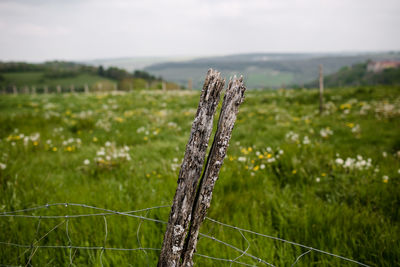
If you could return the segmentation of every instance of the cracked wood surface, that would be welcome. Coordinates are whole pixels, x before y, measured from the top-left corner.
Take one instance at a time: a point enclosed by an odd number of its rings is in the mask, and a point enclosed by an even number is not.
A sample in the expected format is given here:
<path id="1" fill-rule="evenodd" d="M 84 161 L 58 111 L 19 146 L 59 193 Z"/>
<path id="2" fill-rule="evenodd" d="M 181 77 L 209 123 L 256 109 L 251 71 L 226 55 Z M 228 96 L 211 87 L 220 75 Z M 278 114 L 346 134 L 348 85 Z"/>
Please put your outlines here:
<path id="1" fill-rule="evenodd" d="M 219 72 L 210 69 L 207 74 L 202 90 L 196 115 L 192 125 L 191 132 L 179 174 L 178 184 L 172 206 L 166 231 L 164 237 L 163 243 L 159 259 L 158 266 L 179 266 L 184 243 L 188 230 L 190 221 L 198 183 L 203 166 L 210 136 L 212 132 L 213 124 L 213 118 L 220 99 L 220 94 L 226 82 L 220 76 Z"/>
<path id="2" fill-rule="evenodd" d="M 206 216 L 208 208 L 210 207 L 212 197 L 212 193 L 227 151 L 232 132 L 236 119 L 239 107 L 244 99 L 244 93 L 246 89 L 243 84 L 243 79 L 242 77 L 238 79 L 235 77 L 230 82 L 227 89 L 222 106 L 217 129 L 214 139 L 207 161 L 204 173 L 200 181 L 199 187 L 193 207 L 189 231 L 185 242 L 181 257 L 182 261 L 181 266 L 193 266 L 193 256 L 197 244 L 200 227 Z"/>

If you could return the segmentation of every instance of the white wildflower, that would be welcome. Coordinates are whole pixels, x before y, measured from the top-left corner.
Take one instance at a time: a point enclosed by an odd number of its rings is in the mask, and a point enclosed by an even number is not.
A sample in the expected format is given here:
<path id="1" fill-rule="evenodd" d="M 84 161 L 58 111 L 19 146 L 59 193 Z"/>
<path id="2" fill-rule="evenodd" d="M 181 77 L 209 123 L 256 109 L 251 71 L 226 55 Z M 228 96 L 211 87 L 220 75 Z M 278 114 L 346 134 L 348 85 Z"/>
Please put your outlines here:
<path id="1" fill-rule="evenodd" d="M 335 160 L 336 164 L 341 165 L 344 163 L 343 159 L 339 158 L 338 158 Z"/>
<path id="2" fill-rule="evenodd" d="M 89 165 L 90 164 L 90 160 L 88 159 L 86 159 L 83 161 L 84 165 Z"/>
<path id="3" fill-rule="evenodd" d="M 2 170 L 6 169 L 7 165 L 3 163 L 0 163 L 0 169 Z"/>
<path id="4" fill-rule="evenodd" d="M 243 162 L 247 161 L 246 160 L 246 158 L 244 157 L 238 157 L 238 161 Z"/>
<path id="5" fill-rule="evenodd" d="M 310 144 L 310 140 L 308 136 L 305 136 L 303 139 L 303 144 L 308 145 L 306 144 Z"/>
<path id="6" fill-rule="evenodd" d="M 328 127 L 326 128 L 324 128 L 320 130 L 320 133 L 321 137 L 326 138 L 327 138 L 331 135 L 333 135 L 333 131 Z"/>

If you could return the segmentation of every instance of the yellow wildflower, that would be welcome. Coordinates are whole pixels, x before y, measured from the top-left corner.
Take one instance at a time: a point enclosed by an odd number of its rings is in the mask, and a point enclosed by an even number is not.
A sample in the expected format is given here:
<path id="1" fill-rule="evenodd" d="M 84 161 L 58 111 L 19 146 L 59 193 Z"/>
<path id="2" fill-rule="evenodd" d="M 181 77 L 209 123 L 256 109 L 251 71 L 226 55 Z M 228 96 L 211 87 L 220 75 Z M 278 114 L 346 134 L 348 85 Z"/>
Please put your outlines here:
<path id="1" fill-rule="evenodd" d="M 114 118 L 115 120 L 116 121 L 120 123 L 121 123 L 125 120 L 124 119 L 120 117 L 116 117 Z"/>

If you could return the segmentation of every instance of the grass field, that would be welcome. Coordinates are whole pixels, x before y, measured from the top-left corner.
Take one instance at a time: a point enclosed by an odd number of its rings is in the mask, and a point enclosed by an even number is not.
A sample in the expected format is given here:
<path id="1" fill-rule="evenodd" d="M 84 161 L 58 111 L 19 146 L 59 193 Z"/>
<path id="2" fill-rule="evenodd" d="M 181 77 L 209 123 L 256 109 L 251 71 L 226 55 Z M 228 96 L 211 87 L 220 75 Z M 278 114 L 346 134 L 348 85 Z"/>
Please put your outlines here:
<path id="1" fill-rule="evenodd" d="M 43 86 L 54 87 L 58 85 L 63 87 L 68 88 L 72 85 L 83 88 L 86 83 L 89 87 L 96 83 L 103 82 L 109 82 L 116 83 L 116 82 L 106 78 L 96 75 L 85 73 L 83 73 L 73 77 L 61 78 L 54 79 L 46 78 L 43 72 L 16 72 L 14 73 L 4 73 L 0 74 L 5 78 L 0 84 L 0 85 L 5 86 L 14 85 L 19 88 L 25 86 L 34 86 L 39 87 L 41 91 Z"/>
<path id="2" fill-rule="evenodd" d="M 389 87 L 330 89 L 325 93 L 326 111 L 321 117 L 318 113 L 318 96 L 316 90 L 248 91 L 240 110 L 226 159 L 217 182 L 208 216 L 224 223 L 296 242 L 356 260 L 372 266 L 399 266 L 400 259 L 400 88 Z M 171 204 L 175 191 L 179 169 L 199 98 L 199 91 L 176 91 L 172 92 L 148 91 L 137 91 L 124 94 L 7 95 L 0 98 L 0 212 L 29 208 L 48 203 L 80 203 L 115 210 L 126 211 Z M 127 248 L 161 248 L 165 224 L 119 215 L 91 217 L 44 219 L 0 216 L 0 242 L 30 245 L 34 241 L 43 246 L 64 245 Z M 24 248 L 0 243 L 0 265 L 26 265 L 28 261 L 34 266 L 67 266 L 71 261 L 78 266 L 128 266 L 156 265 L 159 251 L 111 251 L 59 248 Z M 202 227 L 201 232 L 233 245 L 252 254 L 276 266 L 290 266 L 306 249 L 222 226 L 206 220 Z M 200 238 L 197 253 L 214 257 L 232 259 L 238 257 L 241 253 L 211 239 Z M 340 259 L 313 251 L 301 257 L 296 266 L 357 266 Z M 90 209 L 68 205 L 52 207 L 21 213 L 27 215 L 71 215 L 97 212 Z M 169 207 L 135 213 L 142 216 L 168 221 Z M 230 262 L 218 261 L 195 255 L 196 266 L 229 266 Z M 264 265 L 244 255 L 238 261 L 254 265 Z M 105 221 L 108 225 L 105 237 Z"/>

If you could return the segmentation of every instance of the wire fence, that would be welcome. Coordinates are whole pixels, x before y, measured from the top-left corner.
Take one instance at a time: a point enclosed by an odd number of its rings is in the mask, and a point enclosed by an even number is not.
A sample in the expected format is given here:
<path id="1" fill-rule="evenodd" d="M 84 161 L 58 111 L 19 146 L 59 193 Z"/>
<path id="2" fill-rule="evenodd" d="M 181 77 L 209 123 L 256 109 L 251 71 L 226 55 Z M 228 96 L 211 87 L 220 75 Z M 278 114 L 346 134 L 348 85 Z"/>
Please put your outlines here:
<path id="1" fill-rule="evenodd" d="M 141 209 L 122 212 L 83 204 L 71 203 L 54 203 L 30 208 L 0 213 L 0 217 L 27 218 L 34 218 L 38 220 L 35 236 L 34 240 L 29 244 L 24 244 L 0 240 L 0 246 L 5 246 L 26 249 L 14 260 L 18 262 L 19 258 L 23 257 L 27 258 L 25 266 L 32 266 L 31 262 L 38 249 L 67 249 L 69 258 L 69 266 L 73 266 L 73 260 L 77 250 L 89 250 L 100 251 L 99 264 L 103 266 L 104 251 L 142 251 L 148 259 L 147 251 L 160 251 L 160 248 L 142 247 L 139 235 L 143 221 L 147 221 L 162 224 L 168 224 L 165 221 L 149 217 L 147 217 L 150 211 L 171 207 L 168 205 L 164 205 Z M 206 258 L 211 260 L 224 262 L 232 264 L 237 264 L 245 266 L 257 266 L 259 265 L 276 266 L 265 259 L 249 253 L 251 244 L 245 234 L 245 233 L 286 243 L 295 246 L 307 249 L 307 251 L 299 255 L 291 265 L 294 266 L 300 261 L 302 257 L 312 252 L 320 253 L 362 266 L 368 266 L 368 265 L 355 260 L 338 255 L 315 248 L 280 238 L 264 234 L 223 223 L 206 216 L 206 220 L 217 225 L 238 231 L 246 245 L 244 250 L 208 234 L 200 233 L 200 238 L 207 238 L 239 253 L 239 256 L 232 258 L 224 258 L 195 253 L 196 256 Z M 104 223 L 104 237 L 102 246 L 81 246 L 73 245 L 70 236 L 70 220 L 75 218 L 92 217 L 98 217 L 102 216 Z M 135 248 L 111 247 L 106 246 L 109 234 L 107 217 L 115 215 L 124 216 L 140 220 L 136 231 L 136 235 L 139 246 Z M 43 215 L 25 214 L 28 212 L 33 212 L 45 209 L 49 211 L 51 207 L 57 206 L 72 207 L 81 207 L 98 213 L 91 213 L 56 215 Z M 64 226 L 65 228 L 65 234 L 68 241 L 67 244 L 58 245 L 44 245 L 39 243 L 53 232 Z M 39 229 L 43 220 L 49 219 L 62 219 L 62 221 L 56 224 L 48 231 L 39 237 Z M 252 259 L 254 263 L 250 264 L 239 260 L 245 257 Z M 20 265 L 14 265 L 0 262 L 0 266 L 22 266 Z M 137 214 L 145 212 L 145 216 Z M 30 252 L 29 257 L 25 256 Z"/>

